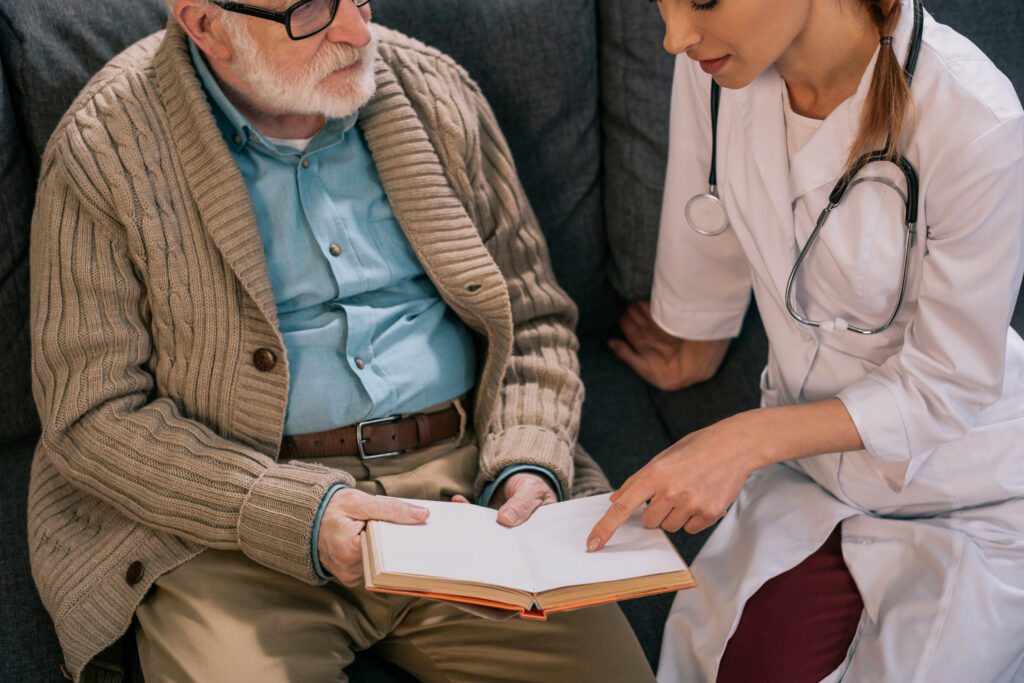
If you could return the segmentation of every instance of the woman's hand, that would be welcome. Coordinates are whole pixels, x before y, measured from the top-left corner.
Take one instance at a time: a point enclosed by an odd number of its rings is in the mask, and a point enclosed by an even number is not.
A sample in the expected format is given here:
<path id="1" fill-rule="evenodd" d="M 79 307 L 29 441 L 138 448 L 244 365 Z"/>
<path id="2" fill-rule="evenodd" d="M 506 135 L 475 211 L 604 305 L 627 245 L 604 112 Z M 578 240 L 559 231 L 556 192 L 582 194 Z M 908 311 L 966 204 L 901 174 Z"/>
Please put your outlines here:
<path id="1" fill-rule="evenodd" d="M 604 546 L 618 527 L 645 502 L 649 504 L 642 517 L 644 524 L 652 528 L 659 526 L 672 533 L 682 528 L 689 533 L 696 533 L 708 527 L 724 515 L 753 471 L 773 463 L 826 453 L 861 450 L 864 446 L 856 426 L 842 402 L 837 397 L 812 403 L 759 409 L 741 413 L 690 434 L 659 454 L 633 475 L 611 497 L 612 505 L 588 536 L 587 547 L 591 552 Z"/>
<path id="2" fill-rule="evenodd" d="M 648 301 L 631 303 L 618 322 L 626 340 L 615 339 L 609 340 L 609 346 L 615 355 L 628 365 L 647 382 L 662 390 L 676 390 L 710 379 L 719 368 L 729 345 L 730 339 L 706 341 L 682 340 L 667 333 L 656 324 L 651 315 Z"/>
<path id="3" fill-rule="evenodd" d="M 644 503 L 650 501 L 642 516 L 643 524 L 650 528 L 662 527 L 671 533 L 683 528 L 689 533 L 696 533 L 708 527 L 723 516 L 742 488 L 751 472 L 772 460 L 762 451 L 763 435 L 757 410 L 740 414 L 688 435 L 658 455 L 629 478 L 611 497 L 612 505 L 592 530 L 587 542 L 588 550 L 594 551 L 604 546 L 618 527 Z"/>

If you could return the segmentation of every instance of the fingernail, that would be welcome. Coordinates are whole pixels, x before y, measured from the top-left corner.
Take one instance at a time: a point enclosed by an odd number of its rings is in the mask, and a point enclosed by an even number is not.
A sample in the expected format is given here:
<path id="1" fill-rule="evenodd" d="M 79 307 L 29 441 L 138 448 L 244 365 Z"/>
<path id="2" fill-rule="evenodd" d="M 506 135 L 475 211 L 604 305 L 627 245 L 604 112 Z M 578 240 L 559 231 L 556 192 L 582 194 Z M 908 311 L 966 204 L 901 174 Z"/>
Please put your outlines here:
<path id="1" fill-rule="evenodd" d="M 504 510 L 503 514 L 506 520 L 510 523 L 516 523 L 519 518 L 518 514 L 513 510 Z"/>
<path id="2" fill-rule="evenodd" d="M 601 543 L 601 539 L 595 536 L 589 539 L 587 545 L 587 549 L 591 552 L 596 551 L 599 547 Z"/>
<path id="3" fill-rule="evenodd" d="M 410 505 L 411 513 L 417 518 L 421 519 L 425 519 L 429 513 L 428 509 L 424 507 L 415 505 Z"/>

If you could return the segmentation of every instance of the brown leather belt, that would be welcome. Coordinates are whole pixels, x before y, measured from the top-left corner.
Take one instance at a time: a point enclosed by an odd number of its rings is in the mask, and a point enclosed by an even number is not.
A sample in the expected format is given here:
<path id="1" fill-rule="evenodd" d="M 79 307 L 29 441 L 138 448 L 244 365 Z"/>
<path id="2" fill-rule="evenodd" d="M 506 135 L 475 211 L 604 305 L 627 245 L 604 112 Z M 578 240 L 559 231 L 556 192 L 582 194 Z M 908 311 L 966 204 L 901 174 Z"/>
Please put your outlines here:
<path id="1" fill-rule="evenodd" d="M 430 445 L 439 441 L 458 436 L 462 419 L 455 405 L 443 410 L 431 413 L 419 413 L 405 417 L 397 416 L 365 421 L 354 425 L 316 433 L 286 436 L 283 440 L 280 454 L 282 458 L 306 458 L 348 456 L 358 456 L 364 459 L 379 458 Z"/>

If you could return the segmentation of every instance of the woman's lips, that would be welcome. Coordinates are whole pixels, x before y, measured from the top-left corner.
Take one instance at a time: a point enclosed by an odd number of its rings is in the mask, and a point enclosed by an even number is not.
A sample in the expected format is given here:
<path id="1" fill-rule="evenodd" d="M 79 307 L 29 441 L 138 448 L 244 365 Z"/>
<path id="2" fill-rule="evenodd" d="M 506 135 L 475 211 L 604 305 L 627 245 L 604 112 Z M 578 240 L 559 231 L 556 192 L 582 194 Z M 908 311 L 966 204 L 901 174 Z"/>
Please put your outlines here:
<path id="1" fill-rule="evenodd" d="M 706 60 L 698 60 L 702 70 L 711 75 L 715 75 L 722 70 L 729 59 L 729 55 L 727 55 L 716 59 Z"/>

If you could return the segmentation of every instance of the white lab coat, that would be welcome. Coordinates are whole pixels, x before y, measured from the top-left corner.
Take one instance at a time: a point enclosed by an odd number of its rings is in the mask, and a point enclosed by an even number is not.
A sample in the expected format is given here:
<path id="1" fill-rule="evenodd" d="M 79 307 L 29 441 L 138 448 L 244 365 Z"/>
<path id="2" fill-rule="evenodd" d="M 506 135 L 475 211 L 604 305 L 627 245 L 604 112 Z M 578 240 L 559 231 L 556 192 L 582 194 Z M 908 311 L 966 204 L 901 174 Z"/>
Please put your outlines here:
<path id="1" fill-rule="evenodd" d="M 653 315 L 660 325 L 679 338 L 720 339 L 737 334 L 752 290 L 769 339 L 771 352 L 761 380 L 762 405 L 787 405 L 837 396 L 844 402 L 866 446 L 864 451 L 828 454 L 764 468 L 753 475 L 692 566 L 700 587 L 678 594 L 667 621 L 658 676 L 661 683 L 712 681 L 745 602 L 766 580 L 800 563 L 842 522 L 842 551 L 866 606 L 847 660 L 827 681 L 976 682 L 1024 680 L 1024 342 L 1008 325 L 1024 266 L 1024 115 L 1010 82 L 969 41 L 927 16 L 913 88 L 917 109 L 916 130 L 902 150 L 920 174 L 918 238 L 913 248 L 906 297 L 894 325 L 881 334 L 828 333 L 800 325 L 787 312 L 784 297 L 789 272 L 844 166 L 874 65 L 868 66 L 857 94 L 834 111 L 790 163 L 786 144 L 782 79 L 772 68 L 743 90 L 723 90 L 718 125 L 718 182 L 732 228 L 719 237 L 702 237 L 688 227 L 683 210 L 690 196 L 707 191 L 710 152 L 709 77 L 684 55 L 676 61 L 669 160 L 652 302 Z M 797 305 L 814 321 L 841 317 L 871 328 L 885 320 L 898 294 L 902 254 L 902 200 L 875 182 L 854 187 L 828 221 L 797 282 Z M 897 55 L 906 55 L 913 20 L 910 1 L 906 0 L 895 40 Z M 882 165 L 881 174 L 904 181 L 895 167 Z"/>

